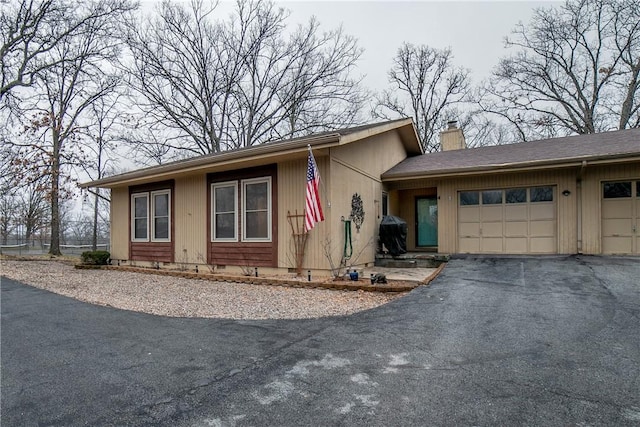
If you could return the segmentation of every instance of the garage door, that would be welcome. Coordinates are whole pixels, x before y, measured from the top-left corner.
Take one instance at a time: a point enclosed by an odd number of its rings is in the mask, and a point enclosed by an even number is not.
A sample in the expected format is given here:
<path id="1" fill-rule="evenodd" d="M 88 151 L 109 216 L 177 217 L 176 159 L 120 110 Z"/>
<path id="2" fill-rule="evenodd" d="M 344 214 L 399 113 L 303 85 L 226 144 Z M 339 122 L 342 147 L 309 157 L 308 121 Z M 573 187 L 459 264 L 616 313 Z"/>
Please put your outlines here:
<path id="1" fill-rule="evenodd" d="M 607 254 L 640 254 L 640 240 L 637 229 L 640 224 L 640 181 L 603 182 L 602 189 L 602 253 Z"/>
<path id="2" fill-rule="evenodd" d="M 477 191 L 463 191 L 458 193 L 458 253 L 497 253 L 514 254 L 537 253 L 544 254 L 557 252 L 556 188 L 552 186 L 503 189 L 492 189 Z"/>

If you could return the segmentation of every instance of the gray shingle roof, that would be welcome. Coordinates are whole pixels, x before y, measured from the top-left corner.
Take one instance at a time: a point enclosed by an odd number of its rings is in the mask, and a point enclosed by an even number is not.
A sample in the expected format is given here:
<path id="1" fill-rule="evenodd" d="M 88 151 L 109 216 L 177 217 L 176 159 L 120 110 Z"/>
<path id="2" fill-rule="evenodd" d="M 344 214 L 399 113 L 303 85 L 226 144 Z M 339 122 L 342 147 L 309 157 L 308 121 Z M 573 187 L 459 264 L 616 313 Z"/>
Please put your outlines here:
<path id="1" fill-rule="evenodd" d="M 445 175 L 447 174 L 510 168 L 524 168 L 538 165 L 559 164 L 575 161 L 604 159 L 634 156 L 640 156 L 640 128 L 594 134 L 572 136 L 528 142 L 424 154 L 406 159 L 383 174 L 383 179 L 390 180 L 398 178 Z"/>

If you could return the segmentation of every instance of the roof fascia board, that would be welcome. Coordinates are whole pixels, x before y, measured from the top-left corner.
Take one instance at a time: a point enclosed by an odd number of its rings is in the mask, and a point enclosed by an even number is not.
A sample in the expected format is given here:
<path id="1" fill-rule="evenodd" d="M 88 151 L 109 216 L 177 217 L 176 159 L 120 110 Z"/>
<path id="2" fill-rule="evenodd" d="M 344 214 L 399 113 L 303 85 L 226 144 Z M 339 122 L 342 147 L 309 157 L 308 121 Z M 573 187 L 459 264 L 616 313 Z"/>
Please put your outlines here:
<path id="1" fill-rule="evenodd" d="M 404 120 L 392 122 L 369 128 L 341 136 L 340 145 L 346 144 L 351 142 L 369 137 L 393 130 L 407 125 L 412 123 L 412 119 L 404 119 Z"/>
<path id="2" fill-rule="evenodd" d="M 393 130 L 397 130 L 407 153 L 416 154 L 422 154 L 423 152 L 412 118 L 408 118 L 400 120 L 356 132 L 342 136 L 340 140 L 340 145 L 347 144 L 351 142 L 359 140 Z"/>
<path id="3" fill-rule="evenodd" d="M 496 165 L 468 168 L 451 169 L 443 172 L 427 173 L 409 173 L 387 177 L 383 175 L 382 180 L 384 182 L 403 181 L 407 180 L 420 179 L 448 178 L 453 177 L 480 175 L 489 172 L 499 173 L 522 172 L 572 167 L 583 167 L 583 162 L 587 161 L 587 167 L 590 165 L 600 165 L 626 163 L 640 161 L 640 156 L 634 153 L 633 155 L 621 157 L 602 158 L 602 157 L 590 159 L 586 158 L 572 159 L 572 161 L 558 162 L 530 162 L 526 164 L 512 164 Z"/>

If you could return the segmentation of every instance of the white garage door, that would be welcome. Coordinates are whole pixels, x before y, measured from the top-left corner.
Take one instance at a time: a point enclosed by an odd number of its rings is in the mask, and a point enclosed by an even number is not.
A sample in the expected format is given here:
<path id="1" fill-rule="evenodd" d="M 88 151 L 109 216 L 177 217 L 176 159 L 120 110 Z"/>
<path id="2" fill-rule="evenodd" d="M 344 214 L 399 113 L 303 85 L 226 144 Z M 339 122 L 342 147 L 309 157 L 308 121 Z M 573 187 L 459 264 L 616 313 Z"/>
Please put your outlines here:
<path id="1" fill-rule="evenodd" d="M 637 229 L 640 224 L 640 181 L 603 182 L 602 189 L 602 253 L 607 254 L 640 254 L 640 240 Z"/>
<path id="2" fill-rule="evenodd" d="M 478 191 L 462 191 L 458 193 L 458 252 L 465 253 L 545 254 L 557 252 L 556 188 L 552 186 L 484 190 Z"/>

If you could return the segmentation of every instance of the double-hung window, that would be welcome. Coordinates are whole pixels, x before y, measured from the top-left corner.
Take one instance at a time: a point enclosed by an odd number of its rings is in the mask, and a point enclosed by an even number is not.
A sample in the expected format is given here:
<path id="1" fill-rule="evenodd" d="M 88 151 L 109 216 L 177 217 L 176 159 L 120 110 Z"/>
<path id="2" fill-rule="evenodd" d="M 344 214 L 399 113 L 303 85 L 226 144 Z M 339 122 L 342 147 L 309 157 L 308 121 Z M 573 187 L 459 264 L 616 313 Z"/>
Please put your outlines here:
<path id="1" fill-rule="evenodd" d="M 155 191 L 132 194 L 131 198 L 132 220 L 131 227 L 132 242 L 169 242 L 171 239 L 171 199 L 170 190 Z"/>
<path id="2" fill-rule="evenodd" d="M 271 241 L 271 177 L 248 179 L 242 181 L 242 190 L 243 194 L 242 201 L 242 241 Z"/>
<path id="3" fill-rule="evenodd" d="M 149 224 L 148 193 L 142 193 L 140 194 L 133 194 L 132 197 L 132 241 L 148 241 L 149 234 L 148 233 Z"/>
<path id="4" fill-rule="evenodd" d="M 217 183 L 212 185 L 212 241 L 237 241 L 237 202 L 238 198 L 237 196 L 238 186 L 236 181 L 231 182 Z"/>
<path id="5" fill-rule="evenodd" d="M 272 238 L 272 184 L 271 177 L 254 178 L 215 183 L 211 185 L 211 242 L 270 242 Z"/>

